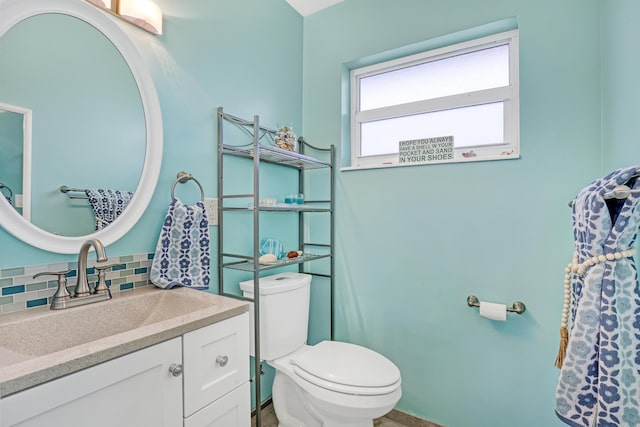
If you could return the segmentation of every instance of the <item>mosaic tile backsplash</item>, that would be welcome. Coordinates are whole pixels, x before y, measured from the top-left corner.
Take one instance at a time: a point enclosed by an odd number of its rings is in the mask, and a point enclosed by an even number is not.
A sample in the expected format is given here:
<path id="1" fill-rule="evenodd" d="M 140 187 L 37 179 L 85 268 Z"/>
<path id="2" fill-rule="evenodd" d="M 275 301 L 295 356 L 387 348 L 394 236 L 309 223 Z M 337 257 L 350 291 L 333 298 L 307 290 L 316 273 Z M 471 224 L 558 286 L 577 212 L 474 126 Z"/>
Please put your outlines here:
<path id="1" fill-rule="evenodd" d="M 40 276 L 34 280 L 33 276 L 38 273 L 71 270 L 67 275 L 67 288 L 72 294 L 76 284 L 77 270 L 77 261 L 4 269 L 0 270 L 0 313 L 5 313 L 47 305 L 51 303 L 51 299 L 57 288 L 57 276 Z M 118 292 L 149 285 L 149 273 L 154 253 L 146 253 L 116 257 L 109 257 L 108 264 L 121 264 L 111 268 L 106 274 L 106 281 L 112 293 Z M 97 281 L 97 273 L 94 268 L 96 261 L 89 256 L 87 273 L 90 286 L 93 287 Z"/>

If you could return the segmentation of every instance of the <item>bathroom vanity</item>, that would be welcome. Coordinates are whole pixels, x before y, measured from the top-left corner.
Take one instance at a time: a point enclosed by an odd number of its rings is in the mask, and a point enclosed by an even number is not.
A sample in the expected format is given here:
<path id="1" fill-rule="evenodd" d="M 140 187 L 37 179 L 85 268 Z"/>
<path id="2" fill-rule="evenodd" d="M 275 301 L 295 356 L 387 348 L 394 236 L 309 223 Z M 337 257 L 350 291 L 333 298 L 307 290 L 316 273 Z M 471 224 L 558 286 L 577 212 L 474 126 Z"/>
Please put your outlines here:
<path id="1" fill-rule="evenodd" d="M 132 426 L 250 426 L 249 346 L 249 305 L 245 302 L 184 288 L 167 290 L 148 287 L 117 295 L 110 301 L 59 311 L 52 311 L 46 308 L 0 316 L 0 426 Z M 68 325 L 80 325 L 89 332 L 76 336 L 77 329 Z"/>

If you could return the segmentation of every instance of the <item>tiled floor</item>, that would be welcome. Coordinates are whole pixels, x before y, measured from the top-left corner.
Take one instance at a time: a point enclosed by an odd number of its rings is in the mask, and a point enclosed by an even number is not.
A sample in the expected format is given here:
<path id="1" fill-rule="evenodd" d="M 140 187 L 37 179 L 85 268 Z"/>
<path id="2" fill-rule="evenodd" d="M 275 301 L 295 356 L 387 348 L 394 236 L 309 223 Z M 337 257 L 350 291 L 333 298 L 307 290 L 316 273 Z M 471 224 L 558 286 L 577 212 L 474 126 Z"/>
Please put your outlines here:
<path id="1" fill-rule="evenodd" d="M 272 405 L 270 405 L 262 409 L 261 414 L 261 427 L 278 427 L 278 421 L 275 415 Z M 255 415 L 252 419 L 252 427 L 256 427 Z"/>
<path id="2" fill-rule="evenodd" d="M 378 419 L 374 420 L 374 427 L 406 427 L 406 425 L 391 420 L 385 417 L 383 417 Z"/>
<path id="3" fill-rule="evenodd" d="M 262 409 L 261 416 L 262 420 L 261 421 L 262 427 L 278 427 L 278 421 L 274 411 L 272 405 L 270 405 Z M 406 427 L 406 425 L 391 420 L 383 416 L 382 418 L 374 420 L 374 427 Z M 255 427 L 255 416 L 252 420 L 252 427 Z"/>

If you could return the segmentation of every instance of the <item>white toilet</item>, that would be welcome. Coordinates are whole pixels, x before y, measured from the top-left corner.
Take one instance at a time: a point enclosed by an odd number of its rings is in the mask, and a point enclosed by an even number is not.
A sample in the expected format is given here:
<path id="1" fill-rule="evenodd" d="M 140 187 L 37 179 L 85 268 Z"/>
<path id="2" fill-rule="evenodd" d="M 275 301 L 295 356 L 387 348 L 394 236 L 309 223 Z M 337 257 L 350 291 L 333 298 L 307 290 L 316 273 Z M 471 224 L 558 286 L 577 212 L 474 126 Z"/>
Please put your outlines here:
<path id="1" fill-rule="evenodd" d="M 373 419 L 390 412 L 401 397 L 401 378 L 399 369 L 387 358 L 369 349 L 354 344 L 332 341 L 324 341 L 313 346 L 306 346 L 309 308 L 311 275 L 292 272 L 287 272 L 259 279 L 260 304 L 260 357 L 276 369 L 272 392 L 273 404 L 281 427 L 372 427 Z M 253 280 L 239 283 L 245 297 L 254 298 Z M 252 346 L 251 351 L 254 356 L 252 319 Z"/>

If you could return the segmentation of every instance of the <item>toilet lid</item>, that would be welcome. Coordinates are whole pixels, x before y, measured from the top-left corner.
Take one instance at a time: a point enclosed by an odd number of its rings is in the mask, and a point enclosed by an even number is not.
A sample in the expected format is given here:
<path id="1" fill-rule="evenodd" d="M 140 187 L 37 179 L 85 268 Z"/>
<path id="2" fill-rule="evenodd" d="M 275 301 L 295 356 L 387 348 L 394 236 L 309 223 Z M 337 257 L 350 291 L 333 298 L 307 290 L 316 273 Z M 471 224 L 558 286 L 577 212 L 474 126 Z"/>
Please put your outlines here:
<path id="1" fill-rule="evenodd" d="M 400 371 L 389 359 L 367 348 L 352 344 L 332 341 L 323 341 L 301 354 L 293 358 L 291 362 L 295 367 L 296 374 L 309 381 L 319 386 L 338 391 L 355 394 L 381 394 L 390 392 L 397 388 L 400 378 Z M 369 390 L 360 390 L 360 388 L 368 388 Z"/>

